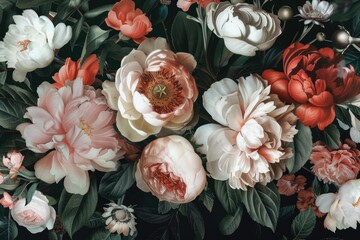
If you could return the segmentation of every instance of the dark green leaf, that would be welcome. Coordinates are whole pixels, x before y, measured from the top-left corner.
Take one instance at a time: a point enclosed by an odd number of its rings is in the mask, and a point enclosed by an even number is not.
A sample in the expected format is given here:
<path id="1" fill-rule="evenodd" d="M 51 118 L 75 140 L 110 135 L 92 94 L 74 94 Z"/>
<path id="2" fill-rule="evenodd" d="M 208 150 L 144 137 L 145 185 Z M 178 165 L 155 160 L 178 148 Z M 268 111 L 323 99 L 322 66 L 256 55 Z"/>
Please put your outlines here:
<path id="1" fill-rule="evenodd" d="M 316 176 L 315 176 L 312 183 L 312 189 L 315 195 L 315 196 L 319 196 L 321 193 L 321 188 L 320 183 L 317 178 Z"/>
<path id="2" fill-rule="evenodd" d="M 241 200 L 240 195 L 241 191 L 237 189 L 232 189 L 229 185 L 228 181 L 219 181 L 215 180 L 215 184 L 214 189 L 215 187 L 215 193 L 221 204 L 225 210 L 228 214 L 235 214 L 241 204 Z"/>
<path id="3" fill-rule="evenodd" d="M 299 132 L 295 135 L 293 143 L 290 143 L 289 146 L 291 146 L 294 154 L 293 156 L 286 160 L 286 166 L 290 173 L 294 173 L 301 169 L 308 160 L 311 154 L 312 150 L 312 134 L 310 128 L 305 126 L 299 122 L 298 121 L 296 128 Z"/>
<path id="4" fill-rule="evenodd" d="M 157 224 L 158 223 L 163 223 L 169 221 L 171 218 L 171 214 L 159 214 L 157 210 L 158 209 L 147 207 L 137 207 L 133 210 L 135 210 L 135 213 L 134 213 L 136 216 L 144 221 L 151 223 Z"/>
<path id="5" fill-rule="evenodd" d="M 88 220 L 85 224 L 84 226 L 89 227 L 87 228 L 91 228 L 104 227 L 105 225 L 105 220 L 102 216 L 102 214 L 98 212 L 94 212 L 94 213 Z"/>
<path id="6" fill-rule="evenodd" d="M 325 131 L 319 131 L 320 139 L 323 142 L 328 146 L 335 149 L 339 148 L 340 142 L 340 132 L 338 128 L 333 124 L 330 125 L 323 130 Z"/>
<path id="7" fill-rule="evenodd" d="M 56 14 L 53 20 L 54 25 L 58 24 L 58 23 L 62 22 L 73 14 L 76 10 L 76 8 L 71 4 L 71 0 L 64 0 L 58 6 L 56 10 Z"/>
<path id="8" fill-rule="evenodd" d="M 199 197 L 199 200 L 202 201 L 202 202 L 209 212 L 212 212 L 213 207 L 214 203 L 214 199 L 215 197 L 213 193 L 214 192 L 211 192 L 207 190 L 205 191 L 203 191 Z"/>
<path id="9" fill-rule="evenodd" d="M 174 19 L 173 24 L 171 28 L 171 34 L 173 46 L 176 52 L 186 52 L 192 54 L 195 58 L 198 63 L 202 61 L 202 58 L 204 50 L 201 26 L 196 22 L 187 18 L 187 14 L 183 12 L 178 12 Z"/>
<path id="10" fill-rule="evenodd" d="M 13 150 L 15 150 L 24 149 L 26 146 L 25 141 L 21 136 L 20 134 L 15 134 L 15 133 L 10 135 L 6 134 L 0 136 L 0 157 L 7 154 L 9 152 Z"/>
<path id="11" fill-rule="evenodd" d="M 91 54 L 99 48 L 104 41 L 108 38 L 109 34 L 110 31 L 106 31 L 95 25 L 94 25 L 92 26 L 91 26 L 85 40 L 85 42 L 81 55 L 81 62 L 82 62 Z"/>
<path id="12" fill-rule="evenodd" d="M 82 16 L 74 25 L 72 28 L 72 37 L 70 41 L 71 49 L 73 49 L 75 45 L 75 44 L 79 37 L 85 20 L 84 16 Z"/>
<path id="13" fill-rule="evenodd" d="M 97 188 L 96 180 L 95 179 L 91 181 L 89 191 L 85 195 L 75 194 L 70 194 L 64 189 L 60 197 L 58 208 L 58 212 L 60 219 L 69 235 L 71 236 L 85 224 L 93 214 L 95 210 L 97 203 L 98 199 Z"/>
<path id="14" fill-rule="evenodd" d="M 254 188 L 248 188 L 247 191 L 241 191 L 241 197 L 242 201 L 246 208 L 251 218 L 262 225 L 271 228 L 274 232 L 276 227 L 278 219 L 280 206 L 280 197 L 277 188 L 273 182 L 271 182 L 264 186 L 260 184 L 256 184 Z"/>
<path id="15" fill-rule="evenodd" d="M 143 12 L 148 13 L 157 6 L 158 3 L 159 5 L 159 0 L 149 0 L 145 1 L 143 6 L 142 8 Z"/>
<path id="16" fill-rule="evenodd" d="M 35 183 L 33 184 L 32 184 L 30 188 L 28 190 L 26 196 L 26 203 L 27 205 L 30 201 L 31 202 L 33 196 L 37 188 L 38 184 L 39 183 Z"/>
<path id="17" fill-rule="evenodd" d="M 355 116 L 357 119 L 360 119 L 360 108 L 354 105 L 349 105 L 349 107 L 351 111 Z"/>
<path id="18" fill-rule="evenodd" d="M 292 223 L 291 228 L 291 232 L 294 237 L 294 240 L 300 239 L 304 239 L 309 236 L 312 232 L 315 226 L 316 222 L 316 217 L 311 207 L 309 207 L 306 211 L 300 212 L 295 218 Z"/>
<path id="19" fill-rule="evenodd" d="M 241 221 L 243 210 L 243 206 L 239 207 L 235 214 L 236 215 L 227 215 L 221 220 L 219 224 L 219 228 L 220 232 L 224 235 L 230 235 L 234 233 L 239 226 Z"/>
<path id="20" fill-rule="evenodd" d="M 84 16 L 87 18 L 92 18 L 96 17 L 105 12 L 106 12 L 110 11 L 113 6 L 113 4 L 107 4 L 109 5 L 104 5 L 93 9 L 85 13 Z"/>
<path id="21" fill-rule="evenodd" d="M 46 196 L 47 200 L 48 198 L 49 203 L 47 203 L 51 206 L 55 205 L 56 203 L 57 205 L 57 201 L 54 197 L 47 195 Z"/>
<path id="22" fill-rule="evenodd" d="M 233 53 L 232 53 L 225 47 L 224 40 L 220 38 L 217 38 L 218 40 L 214 50 L 214 54 L 212 62 L 214 69 L 216 70 L 227 65 L 230 59 L 233 55 Z"/>
<path id="23" fill-rule="evenodd" d="M 21 8 L 19 9 L 24 9 L 36 7 L 50 3 L 52 3 L 56 1 L 57 0 L 18 0 L 16 3 L 16 7 Z"/>
<path id="24" fill-rule="evenodd" d="M 336 116 L 339 121 L 340 119 L 340 121 L 348 126 L 351 126 L 351 117 L 348 109 L 345 108 L 340 106 L 336 105 Z"/>
<path id="25" fill-rule="evenodd" d="M 0 97 L 0 126 L 9 129 L 14 129 L 20 124 L 25 122 L 26 121 L 23 117 L 26 111 L 27 106 L 12 99 L 1 99 Z"/>
<path id="26" fill-rule="evenodd" d="M 180 209 L 181 213 L 186 216 L 189 222 L 189 223 L 193 230 L 195 234 L 194 240 L 195 239 L 200 239 L 198 240 L 204 239 L 205 234 L 205 230 L 204 221 L 202 216 L 200 212 L 194 204 L 190 202 L 191 203 L 183 204 L 180 207 Z"/>
<path id="27" fill-rule="evenodd" d="M 14 221 L 11 220 L 11 219 L 4 216 L 0 216 L 0 239 L 3 240 L 12 240 L 16 238 L 18 234 L 18 230 L 16 225 Z"/>
<path id="28" fill-rule="evenodd" d="M 154 26 L 166 20 L 166 19 L 168 15 L 168 6 L 164 5 L 162 5 L 155 9 L 151 16 L 152 16 L 151 21 L 152 19 L 152 23 Z"/>
<path id="29" fill-rule="evenodd" d="M 9 98 L 14 99 L 19 102 L 26 104 L 28 106 L 32 106 L 37 105 L 37 98 L 31 93 L 26 90 L 16 86 L 7 84 L 5 85 L 0 87 L 0 98 Z"/>
<path id="30" fill-rule="evenodd" d="M 4 9 L 0 8 L 0 24 L 1 24 L 3 16 L 3 10 Z M 1 80 L 1 75 L 0 78 Z M 6 78 L 6 77 L 5 76 L 5 78 Z M 3 84 L 3 83 L 2 82 L 2 84 Z"/>
<path id="31" fill-rule="evenodd" d="M 114 233 L 112 233 L 108 230 L 104 228 L 100 228 L 102 229 L 98 229 L 95 233 L 94 232 L 91 236 L 90 240 L 122 240 L 122 235 Z"/>
<path id="32" fill-rule="evenodd" d="M 48 240 L 60 240 L 58 237 L 57 233 L 53 230 L 49 230 L 51 231 L 48 231 Z"/>
<path id="33" fill-rule="evenodd" d="M 360 2 L 353 4 L 351 8 L 349 8 L 349 10 L 345 12 L 340 12 L 336 13 L 331 16 L 331 20 L 337 22 L 345 22 L 352 19 L 353 17 L 359 13 L 360 9 Z"/>
<path id="34" fill-rule="evenodd" d="M 297 209 L 295 205 L 291 205 L 289 206 L 285 206 L 280 208 L 279 213 L 279 221 L 285 222 L 288 221 L 294 217 L 297 211 Z"/>
<path id="35" fill-rule="evenodd" d="M 135 180 L 133 173 L 134 168 L 134 164 L 132 163 L 128 163 L 126 164 L 122 164 L 117 171 L 111 172 L 106 173 L 103 177 L 100 182 L 99 190 L 99 194 L 104 198 L 116 201 L 118 198 L 122 197 L 129 188 L 134 184 Z"/>
<path id="36" fill-rule="evenodd" d="M 4 10 L 8 8 L 13 6 L 16 2 L 18 0 L 0 0 L 0 8 Z"/>
<path id="37" fill-rule="evenodd" d="M 171 204 L 169 202 L 165 201 L 159 201 L 158 206 L 158 212 L 161 214 L 165 214 L 169 212 L 172 208 Z"/>
<path id="38" fill-rule="evenodd" d="M 353 18 L 352 23 L 353 21 L 353 30 L 351 35 L 353 36 L 351 37 L 360 37 L 360 14 L 358 14 Z"/>
<path id="39" fill-rule="evenodd" d="M 360 73 L 360 58 L 359 51 L 357 50 L 352 46 L 350 46 L 344 53 L 343 55 L 345 60 L 345 65 L 351 65 L 354 67 L 355 71 L 355 72 L 358 76 Z"/>

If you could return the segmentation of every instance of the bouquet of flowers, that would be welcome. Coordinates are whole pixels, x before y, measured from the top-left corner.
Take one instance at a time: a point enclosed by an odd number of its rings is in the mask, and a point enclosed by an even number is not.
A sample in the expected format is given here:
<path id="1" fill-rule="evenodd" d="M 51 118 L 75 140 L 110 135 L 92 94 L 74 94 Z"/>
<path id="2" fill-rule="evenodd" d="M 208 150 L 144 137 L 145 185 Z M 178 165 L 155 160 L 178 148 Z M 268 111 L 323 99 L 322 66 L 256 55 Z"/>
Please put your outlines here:
<path id="1" fill-rule="evenodd" d="M 237 239 L 241 236 L 251 239 L 320 239 L 351 236 L 360 221 L 360 149 L 360 49 L 360 1 L 320 0 L 298 1 L 266 0 L 119 0 L 108 1 L 72 0 L 0 0 L 0 150 L 2 158 L 0 165 L 0 239 L 128 239 Z"/>

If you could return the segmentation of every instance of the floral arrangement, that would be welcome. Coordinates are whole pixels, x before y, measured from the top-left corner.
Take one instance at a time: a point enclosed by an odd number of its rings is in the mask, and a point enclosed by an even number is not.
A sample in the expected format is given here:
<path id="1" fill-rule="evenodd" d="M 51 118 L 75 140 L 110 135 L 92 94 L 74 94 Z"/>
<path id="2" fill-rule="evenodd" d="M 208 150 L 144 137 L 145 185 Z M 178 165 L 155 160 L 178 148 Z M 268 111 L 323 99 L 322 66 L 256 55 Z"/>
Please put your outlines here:
<path id="1" fill-rule="evenodd" d="M 2 159 L 0 170 L 0 239 L 7 239 L 238 239 L 245 234 L 248 239 L 341 239 L 353 236 L 360 220 L 360 149 L 360 1 L 314 0 L 305 1 L 245 0 L 136 0 L 102 1 L 78 0 L 0 0 L 0 148 Z"/>

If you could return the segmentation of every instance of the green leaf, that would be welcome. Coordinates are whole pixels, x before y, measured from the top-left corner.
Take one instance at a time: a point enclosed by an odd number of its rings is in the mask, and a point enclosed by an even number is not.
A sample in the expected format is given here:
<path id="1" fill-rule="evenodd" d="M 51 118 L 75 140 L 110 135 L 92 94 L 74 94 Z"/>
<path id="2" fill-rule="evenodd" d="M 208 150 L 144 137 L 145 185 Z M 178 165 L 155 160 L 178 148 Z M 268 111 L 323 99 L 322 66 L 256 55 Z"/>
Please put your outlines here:
<path id="1" fill-rule="evenodd" d="M 323 130 L 325 131 L 319 131 L 320 139 L 325 144 L 330 147 L 335 149 L 339 148 L 340 144 L 340 132 L 338 128 L 333 124 L 330 125 Z"/>
<path id="2" fill-rule="evenodd" d="M 57 201 L 54 197 L 47 195 L 45 195 L 49 202 L 48 204 L 51 206 L 55 205 L 56 203 L 57 205 Z"/>
<path id="3" fill-rule="evenodd" d="M 3 10 L 4 9 L 0 8 L 0 24 L 1 24 L 3 16 Z M 2 82 L 2 78 L 0 75 L 0 78 L 1 82 Z M 3 73 L 2 72 L 2 74 L 3 74 Z M 5 78 L 6 78 L 6 77 L 5 76 Z M 3 84 L 4 83 L 2 83 L 2 84 Z"/>
<path id="4" fill-rule="evenodd" d="M 155 224 L 162 223 L 166 222 L 170 220 L 172 215 L 170 214 L 159 214 L 157 210 L 158 209 L 147 207 L 137 207 L 133 210 L 135 210 L 135 213 L 134 213 L 136 216 L 144 221 Z"/>
<path id="5" fill-rule="evenodd" d="M 296 128 L 297 128 L 298 132 L 295 136 L 293 142 L 288 145 L 293 148 L 292 149 L 294 155 L 288 159 L 286 161 L 286 166 L 290 173 L 294 173 L 301 169 L 308 160 L 311 154 L 312 150 L 312 134 L 310 128 L 305 126 L 298 121 Z"/>
<path id="6" fill-rule="evenodd" d="M 290 206 L 285 206 L 280 208 L 279 213 L 279 223 L 280 221 L 284 222 L 288 221 L 294 217 L 297 211 L 297 209 L 295 205 L 288 205 Z"/>
<path id="7" fill-rule="evenodd" d="M 215 193 L 221 204 L 227 213 L 231 214 L 235 214 L 238 209 L 238 208 L 241 203 L 241 199 L 240 197 L 241 191 L 237 189 L 232 189 L 229 184 L 228 181 L 219 181 L 215 180 L 214 189 L 215 189 Z"/>
<path id="8" fill-rule="evenodd" d="M 300 212 L 295 218 L 292 223 L 291 228 L 291 232 L 294 237 L 294 240 L 299 239 L 304 239 L 309 236 L 312 232 L 315 226 L 316 222 L 316 217 L 311 207 L 309 207 L 306 211 Z"/>
<path id="9" fill-rule="evenodd" d="M 203 191 L 199 197 L 199 200 L 202 201 L 203 205 L 206 207 L 209 212 L 212 212 L 213 207 L 214 203 L 214 199 L 215 197 L 213 193 L 214 192 L 211 192 L 207 190 L 205 191 Z"/>
<path id="10" fill-rule="evenodd" d="M 122 197 L 129 188 L 133 185 L 135 181 L 134 174 L 134 164 L 132 163 L 128 163 L 126 164 L 122 164 L 117 171 L 111 172 L 106 173 L 103 177 L 100 182 L 99 189 L 99 194 L 104 198 L 116 201 L 118 198 Z"/>
<path id="11" fill-rule="evenodd" d="M 358 76 L 360 73 L 360 58 L 359 51 L 357 50 L 352 46 L 351 46 L 344 52 L 343 57 L 344 55 L 345 64 L 346 66 L 351 65 L 354 67 L 355 71 L 355 72 Z"/>
<path id="12" fill-rule="evenodd" d="M 63 224 L 65 229 L 72 238 L 74 233 L 82 227 L 89 219 L 95 211 L 98 199 L 97 188 L 96 180 L 94 178 L 91 182 L 89 190 L 85 195 L 75 194 L 70 194 L 64 189 L 60 197 L 58 208 L 58 212 L 60 219 Z"/>
<path id="13" fill-rule="evenodd" d="M 104 5 L 93 9 L 85 13 L 84 16 L 87 18 L 92 18 L 96 17 L 105 12 L 109 12 L 113 6 L 113 4 L 107 4 L 109 5 Z"/>
<path id="14" fill-rule="evenodd" d="M 7 98 L 14 99 L 19 102 L 23 103 L 28 106 L 33 106 L 37 105 L 37 98 L 31 93 L 26 90 L 16 86 L 7 84 L 5 85 L 0 87 L 0 98 Z"/>
<path id="15" fill-rule="evenodd" d="M 104 228 L 100 228 L 102 229 L 98 229 L 95 233 L 94 232 L 91 236 L 90 240 L 122 240 L 122 235 L 114 233 L 112 233 L 108 230 Z"/>
<path id="16" fill-rule="evenodd" d="M 84 46 L 81 55 L 81 65 L 85 59 L 91 54 L 99 48 L 104 41 L 108 38 L 109 34 L 110 31 L 106 31 L 95 25 L 91 26 L 86 37 Z"/>
<path id="17" fill-rule="evenodd" d="M 75 45 L 75 44 L 79 37 L 85 20 L 84 16 L 82 16 L 74 25 L 72 28 L 72 39 L 70 41 L 71 49 L 73 49 Z"/>
<path id="18" fill-rule="evenodd" d="M 21 9 L 31 8 L 36 7 L 50 3 L 52 3 L 56 1 L 57 0 L 18 0 L 16 3 L 16 7 L 20 8 Z"/>
<path id="19" fill-rule="evenodd" d="M 57 233 L 53 230 L 49 230 L 51 231 L 48 231 L 48 240 L 60 240 L 58 237 Z"/>
<path id="20" fill-rule="evenodd" d="M 243 212 L 243 207 L 239 207 L 235 214 L 236 215 L 227 215 L 221 220 L 219 224 L 219 228 L 220 232 L 224 235 L 230 235 L 234 233 L 239 226 L 240 225 L 241 219 Z"/>
<path id="21" fill-rule="evenodd" d="M 348 126 L 349 126 L 353 125 L 351 123 L 351 117 L 348 109 L 345 108 L 340 106 L 336 105 L 336 118 Z"/>
<path id="22" fill-rule="evenodd" d="M 162 5 L 155 9 L 151 16 L 152 16 L 151 21 L 152 19 L 152 23 L 154 26 L 166 20 L 166 19 L 168 15 L 168 6 L 164 5 Z"/>
<path id="23" fill-rule="evenodd" d="M 226 47 L 224 43 L 224 40 L 220 38 L 215 37 L 213 37 L 218 39 L 216 46 L 214 48 L 214 55 L 212 59 L 212 64 L 215 70 L 216 70 L 227 65 L 230 59 L 233 55 Z"/>
<path id="24" fill-rule="evenodd" d="M 187 18 L 187 14 L 183 12 L 178 12 L 174 19 L 173 24 L 171 28 L 171 34 L 173 46 L 176 52 L 184 52 L 192 54 L 198 63 L 202 61 L 202 58 L 204 50 L 202 34 L 202 31 L 199 23 L 196 22 Z"/>
<path id="25" fill-rule="evenodd" d="M 158 3 L 159 5 L 159 0 L 149 0 L 145 1 L 143 6 L 142 8 L 143 12 L 148 13 L 157 6 Z"/>
<path id="26" fill-rule="evenodd" d="M 355 116 L 357 119 L 360 119 L 360 108 L 354 105 L 349 105 L 349 107 L 351 111 Z"/>
<path id="27" fill-rule="evenodd" d="M 13 6 L 16 2 L 18 0 L 0 0 L 0 8 L 4 10 L 8 8 Z"/>
<path id="28" fill-rule="evenodd" d="M 316 176 L 315 176 L 312 183 L 312 189 L 315 195 L 315 196 L 319 196 L 321 193 L 321 188 L 320 183 L 317 178 Z"/>
<path id="29" fill-rule="evenodd" d="M 161 214 L 165 214 L 169 212 L 172 208 L 171 204 L 169 202 L 165 201 L 159 201 L 158 206 L 158 212 Z"/>
<path id="30" fill-rule="evenodd" d="M 26 203 L 27 205 L 30 201 L 31 202 L 33 196 L 37 188 L 38 184 L 39 183 L 35 183 L 33 184 L 32 184 L 30 188 L 28 190 L 26 196 Z"/>
<path id="31" fill-rule="evenodd" d="M 180 205 L 180 212 L 185 216 L 186 216 L 189 222 L 190 226 L 193 230 L 195 234 L 194 240 L 195 239 L 200 239 L 198 240 L 204 239 L 205 234 L 205 230 L 204 221 L 202 216 L 200 212 L 194 204 L 190 202 L 190 203 Z"/>
<path id="32" fill-rule="evenodd" d="M 351 8 L 349 8 L 349 10 L 345 12 L 340 12 L 336 13 L 331 16 L 331 20 L 337 22 L 345 22 L 352 19 L 353 17 L 359 13 L 360 9 L 360 2 L 353 4 Z"/>
<path id="33" fill-rule="evenodd" d="M 102 214 L 98 212 L 94 212 L 94 213 L 88 220 L 84 225 L 85 226 L 89 228 L 105 227 L 105 220 L 102 216 Z"/>
<path id="34" fill-rule="evenodd" d="M 280 197 L 277 188 L 273 182 L 271 182 L 264 186 L 260 184 L 256 184 L 254 188 L 248 188 L 247 191 L 241 191 L 241 199 L 247 210 L 247 211 L 252 219 L 262 225 L 271 228 L 274 232 L 276 227 L 279 214 L 280 204 Z"/>
<path id="35" fill-rule="evenodd" d="M 16 225 L 14 221 L 4 216 L 0 216 L 0 239 L 3 240 L 12 240 L 16 238 L 18 234 L 18 230 Z"/>

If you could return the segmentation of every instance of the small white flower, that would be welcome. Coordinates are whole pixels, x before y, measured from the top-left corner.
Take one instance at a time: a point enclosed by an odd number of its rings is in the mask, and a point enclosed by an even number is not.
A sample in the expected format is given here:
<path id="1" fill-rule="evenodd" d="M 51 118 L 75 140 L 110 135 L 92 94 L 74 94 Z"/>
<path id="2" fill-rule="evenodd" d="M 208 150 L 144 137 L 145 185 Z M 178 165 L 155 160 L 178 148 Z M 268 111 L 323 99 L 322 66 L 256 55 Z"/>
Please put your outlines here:
<path id="1" fill-rule="evenodd" d="M 296 15 L 304 18 L 300 21 L 305 21 L 304 24 L 306 25 L 312 23 L 319 25 L 323 27 L 325 26 L 321 23 L 323 22 L 327 22 L 332 14 L 334 10 L 334 6 L 328 2 L 326 1 L 313 0 L 311 3 L 307 0 L 303 7 L 299 6 L 298 9 L 300 14 Z"/>
<path id="2" fill-rule="evenodd" d="M 108 203 L 109 208 L 104 208 L 105 212 L 102 215 L 102 217 L 106 218 L 106 229 L 113 233 L 117 232 L 119 234 L 123 234 L 126 236 L 130 235 L 129 234 L 129 229 L 131 237 L 136 231 L 136 226 L 135 217 L 133 214 L 134 210 L 132 208 L 121 205 L 120 206 L 114 203 Z"/>
<path id="3" fill-rule="evenodd" d="M 6 61 L 9 68 L 15 68 L 13 75 L 13 79 L 20 82 L 24 81 L 27 73 L 33 71 L 38 68 L 43 68 L 49 65 L 54 60 L 54 50 L 62 47 L 72 38 L 72 30 L 70 26 L 67 26 L 63 23 L 59 23 L 55 28 L 50 19 L 45 16 L 38 16 L 34 10 L 24 10 L 23 15 L 14 15 L 13 17 L 15 24 L 11 24 L 2 42 L 0 40 L 0 62 Z"/>

